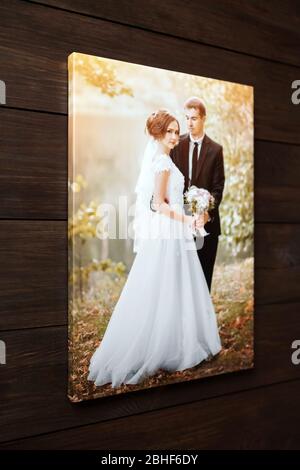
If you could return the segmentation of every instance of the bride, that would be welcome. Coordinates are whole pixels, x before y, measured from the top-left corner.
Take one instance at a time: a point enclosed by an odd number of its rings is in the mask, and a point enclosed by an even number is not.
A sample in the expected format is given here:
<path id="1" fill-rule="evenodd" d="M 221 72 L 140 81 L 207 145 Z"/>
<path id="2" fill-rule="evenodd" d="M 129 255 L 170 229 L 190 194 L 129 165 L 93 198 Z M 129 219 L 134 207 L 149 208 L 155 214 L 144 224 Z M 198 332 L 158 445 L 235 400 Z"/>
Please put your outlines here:
<path id="1" fill-rule="evenodd" d="M 221 345 L 215 312 L 201 265 L 198 258 L 194 239 L 195 230 L 203 226 L 203 217 L 196 217 L 185 214 L 183 204 L 184 176 L 173 162 L 169 153 L 179 142 L 179 122 L 167 110 L 159 110 L 147 119 L 146 126 L 150 139 L 145 151 L 140 173 L 135 191 L 137 195 L 134 228 L 135 232 L 134 249 L 136 255 L 123 290 L 115 307 L 103 338 L 90 361 L 88 379 L 99 386 L 110 383 L 113 388 L 123 384 L 137 384 L 161 369 L 169 371 L 180 371 L 193 367 L 221 351 Z"/>

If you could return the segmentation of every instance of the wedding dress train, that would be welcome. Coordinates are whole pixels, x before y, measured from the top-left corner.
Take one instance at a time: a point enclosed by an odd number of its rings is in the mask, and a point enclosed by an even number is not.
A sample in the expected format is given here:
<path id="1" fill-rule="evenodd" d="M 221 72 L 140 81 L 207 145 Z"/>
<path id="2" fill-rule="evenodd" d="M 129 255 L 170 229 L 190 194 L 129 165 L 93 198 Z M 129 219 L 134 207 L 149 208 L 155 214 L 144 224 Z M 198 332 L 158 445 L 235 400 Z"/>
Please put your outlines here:
<path id="1" fill-rule="evenodd" d="M 155 237 L 144 239 L 131 267 L 127 280 L 113 312 L 102 341 L 94 353 L 90 362 L 88 379 L 98 385 L 111 384 L 114 388 L 123 383 L 136 384 L 161 369 L 169 371 L 180 371 L 194 366 L 216 354 L 221 350 L 221 345 L 215 312 L 200 262 L 197 253 L 193 236 L 184 224 L 161 214 L 149 211 L 150 223 Z M 184 177 L 168 155 L 160 155 L 153 167 L 154 174 L 159 171 L 170 170 L 167 193 L 170 206 L 176 207 L 176 211 L 183 211 L 183 199 Z"/>

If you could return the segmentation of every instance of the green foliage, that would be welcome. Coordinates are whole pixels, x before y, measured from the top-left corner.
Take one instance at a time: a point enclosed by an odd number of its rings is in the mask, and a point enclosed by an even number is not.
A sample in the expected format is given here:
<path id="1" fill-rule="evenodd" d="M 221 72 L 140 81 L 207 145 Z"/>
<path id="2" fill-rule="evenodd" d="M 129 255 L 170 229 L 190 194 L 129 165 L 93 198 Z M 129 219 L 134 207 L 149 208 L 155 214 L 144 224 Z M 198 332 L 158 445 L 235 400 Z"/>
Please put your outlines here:
<path id="1" fill-rule="evenodd" d="M 82 289 L 86 288 L 88 284 L 89 277 L 92 272 L 103 272 L 112 273 L 119 277 L 125 276 L 126 271 L 126 267 L 124 263 L 120 262 L 113 262 L 110 258 L 100 261 L 95 259 L 90 263 L 86 265 L 81 267 L 75 266 L 69 280 L 70 282 L 75 284 L 79 282 L 81 283 Z"/>
<path id="2" fill-rule="evenodd" d="M 71 271 L 69 274 L 69 280 L 72 284 L 78 282 L 81 298 L 83 291 L 83 285 L 87 278 L 89 270 L 82 266 L 82 252 L 83 246 L 88 239 L 92 239 L 96 237 L 99 223 L 101 219 L 97 214 L 97 205 L 95 201 L 90 201 L 90 204 L 81 203 L 78 210 L 73 215 L 69 217 L 68 224 L 68 239 L 72 262 Z M 80 191 L 88 185 L 82 175 L 77 175 L 74 182 L 70 184 L 71 194 L 71 200 L 73 204 L 74 193 L 80 193 Z"/>
<path id="3" fill-rule="evenodd" d="M 227 171 L 226 185 L 228 189 L 225 193 L 223 201 L 220 207 L 220 215 L 222 223 L 222 239 L 235 255 L 243 251 L 246 252 L 252 247 L 253 239 L 253 193 L 252 170 L 252 162 L 245 161 L 232 168 L 230 166 Z"/>
<path id="4" fill-rule="evenodd" d="M 95 201 L 91 201 L 87 204 L 81 203 L 78 210 L 69 217 L 68 224 L 68 239 L 70 243 L 73 243 L 73 250 L 77 241 L 79 241 L 83 244 L 86 240 L 96 237 L 97 225 L 101 219 L 97 214 L 97 204 Z M 70 199 L 72 204 L 74 203 L 75 194 L 80 192 L 87 187 L 87 183 L 82 175 L 78 174 L 73 182 L 68 185 L 71 191 Z"/>
<path id="5" fill-rule="evenodd" d="M 68 237 L 69 241 L 73 240 L 76 244 L 76 238 L 80 240 L 84 244 L 88 239 L 95 238 L 97 233 L 97 225 L 101 219 L 97 214 L 97 205 L 94 201 L 90 201 L 88 205 L 82 203 L 79 208 L 77 212 L 71 217 L 69 221 L 68 232 Z"/>
<path id="6" fill-rule="evenodd" d="M 89 277 L 92 272 L 102 272 L 111 273 L 122 278 L 126 272 L 126 266 L 121 262 L 114 262 L 110 259 L 100 260 L 94 259 L 84 266 L 82 262 L 82 252 L 83 246 L 87 241 L 96 237 L 100 230 L 99 225 L 101 217 L 97 215 L 97 205 L 95 201 L 91 201 L 89 204 L 81 203 L 78 209 L 73 216 L 69 218 L 68 225 L 68 238 L 71 252 L 73 253 L 71 271 L 69 274 L 69 281 L 75 288 L 79 290 L 80 297 L 82 300 L 84 291 L 87 288 Z M 87 183 L 81 174 L 76 176 L 75 180 L 70 186 L 74 198 L 74 193 L 79 193 L 87 187 Z"/>
<path id="7" fill-rule="evenodd" d="M 220 206 L 220 214 L 222 230 L 222 241 L 234 256 L 243 252 L 251 253 L 253 238 L 253 128 L 253 89 L 242 85 L 208 79 L 203 80 L 193 76 L 186 76 L 182 79 L 182 86 L 187 96 L 198 96 L 204 100 L 207 110 L 206 131 L 214 139 L 223 146 L 225 170 L 225 185 L 222 202 Z"/>

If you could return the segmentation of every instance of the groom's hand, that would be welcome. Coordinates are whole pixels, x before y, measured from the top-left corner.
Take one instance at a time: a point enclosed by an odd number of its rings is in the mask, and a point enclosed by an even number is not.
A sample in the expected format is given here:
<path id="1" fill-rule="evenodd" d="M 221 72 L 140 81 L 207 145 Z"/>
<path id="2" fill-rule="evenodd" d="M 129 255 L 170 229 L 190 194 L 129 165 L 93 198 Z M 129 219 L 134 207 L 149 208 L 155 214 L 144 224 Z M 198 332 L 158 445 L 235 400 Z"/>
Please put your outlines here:
<path id="1" fill-rule="evenodd" d="M 210 219 L 210 217 L 208 212 L 204 212 L 204 226 Z"/>

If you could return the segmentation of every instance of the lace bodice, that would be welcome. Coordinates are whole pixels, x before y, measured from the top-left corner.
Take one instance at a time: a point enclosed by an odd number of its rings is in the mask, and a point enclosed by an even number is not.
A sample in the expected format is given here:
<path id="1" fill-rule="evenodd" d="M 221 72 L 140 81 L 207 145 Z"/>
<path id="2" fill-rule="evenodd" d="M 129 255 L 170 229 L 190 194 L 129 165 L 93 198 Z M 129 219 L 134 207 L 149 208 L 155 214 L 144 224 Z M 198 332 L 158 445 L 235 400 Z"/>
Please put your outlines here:
<path id="1" fill-rule="evenodd" d="M 168 155 L 164 154 L 158 156 L 153 164 L 153 168 L 154 174 L 164 171 L 170 171 L 170 175 L 168 181 L 167 192 L 167 196 L 170 205 L 178 205 L 183 206 L 183 198 L 184 180 L 184 176 Z"/>

